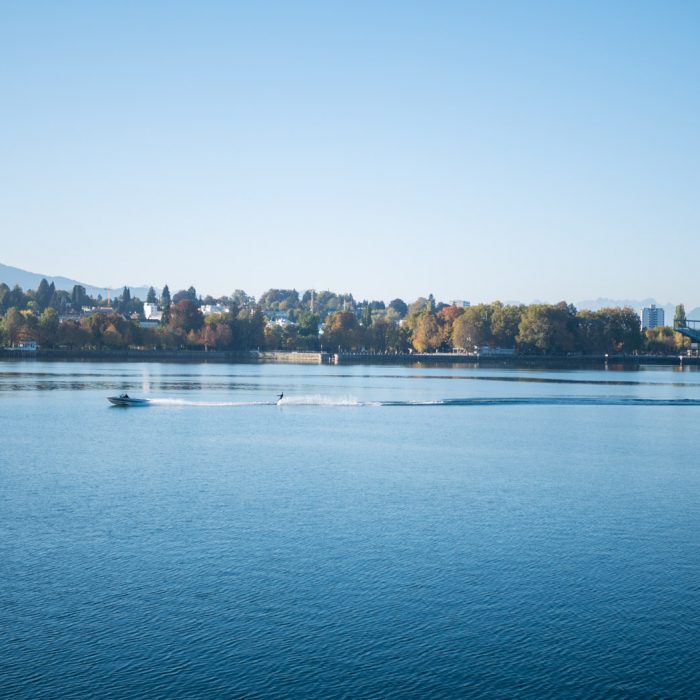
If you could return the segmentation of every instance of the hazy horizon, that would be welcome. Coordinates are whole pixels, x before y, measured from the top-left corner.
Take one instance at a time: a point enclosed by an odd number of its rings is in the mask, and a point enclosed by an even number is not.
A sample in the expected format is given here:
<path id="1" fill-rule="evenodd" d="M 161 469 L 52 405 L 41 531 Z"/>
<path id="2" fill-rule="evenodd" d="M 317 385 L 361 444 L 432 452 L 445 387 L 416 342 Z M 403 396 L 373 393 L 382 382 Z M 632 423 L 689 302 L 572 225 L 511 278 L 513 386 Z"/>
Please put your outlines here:
<path id="1" fill-rule="evenodd" d="M 690 311 L 698 308 L 695 304 L 671 300 L 661 300 L 652 296 L 635 299 L 629 298 L 613 298 L 600 295 L 594 298 L 584 299 L 509 299 L 501 297 L 496 297 L 488 299 L 471 299 L 463 297 L 459 299 L 475 304 L 488 303 L 499 301 L 505 304 L 513 304 L 558 303 L 562 301 L 573 304 L 580 310 L 589 308 L 593 310 L 607 306 L 608 302 L 617 306 L 629 306 L 637 311 L 646 304 L 654 304 L 669 311 L 678 304 L 684 304 L 686 311 Z M 300 296 L 305 292 L 312 289 L 317 292 L 329 291 L 340 294 L 351 294 L 356 301 L 383 301 L 388 304 L 392 300 L 398 297 L 407 303 L 411 303 L 421 297 L 427 297 L 433 292 L 426 292 L 415 297 L 402 297 L 398 295 L 389 295 L 385 297 L 367 297 L 356 293 L 352 290 L 328 289 L 319 289 L 303 286 L 288 288 L 272 287 L 265 288 L 262 292 L 254 294 L 249 290 L 242 290 L 258 299 L 262 294 L 271 289 L 295 289 L 299 292 Z M 159 295 L 162 291 L 162 285 L 137 284 L 133 285 L 101 285 L 83 280 L 74 280 L 88 288 L 105 290 L 110 289 L 117 292 L 125 286 L 134 294 L 134 290 L 143 289 L 153 286 Z M 219 297 L 230 296 L 235 290 L 222 294 L 213 294 L 205 288 L 199 288 L 194 285 L 198 295 L 202 298 L 208 296 Z M 49 278 L 65 278 L 65 275 L 52 275 L 26 270 L 28 274 L 39 275 Z M 191 285 L 186 285 L 179 287 L 168 284 L 171 294 L 187 289 Z M 444 298 L 434 294 L 435 301 L 449 303 L 458 298 Z M 0 283 L 5 281 L 0 273 Z M 24 290 L 35 288 L 27 285 Z M 0 272 L 3 265 L 0 261 Z"/>

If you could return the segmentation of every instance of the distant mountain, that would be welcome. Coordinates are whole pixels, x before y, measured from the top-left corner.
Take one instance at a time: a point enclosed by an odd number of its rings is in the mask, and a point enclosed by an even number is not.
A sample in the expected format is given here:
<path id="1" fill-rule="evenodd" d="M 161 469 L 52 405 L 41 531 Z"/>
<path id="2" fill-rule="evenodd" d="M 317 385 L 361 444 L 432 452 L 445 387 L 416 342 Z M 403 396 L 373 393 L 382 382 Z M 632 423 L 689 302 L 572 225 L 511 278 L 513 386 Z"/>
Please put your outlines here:
<path id="1" fill-rule="evenodd" d="M 672 326 L 676 305 L 671 303 L 661 304 L 657 303 L 655 299 L 651 298 L 639 300 L 625 299 L 621 300 L 604 298 L 599 298 L 595 300 L 586 300 L 575 303 L 575 307 L 579 310 L 589 310 L 593 311 L 608 307 L 623 307 L 628 306 L 639 313 L 643 307 L 649 307 L 653 304 L 660 308 L 664 308 L 665 320 L 665 325 Z M 700 320 L 700 307 L 696 307 L 691 309 L 686 308 L 686 319 Z"/>
<path id="2" fill-rule="evenodd" d="M 115 288 L 99 287 L 63 277 L 40 274 L 27 271 L 0 263 L 0 281 L 11 287 L 18 285 L 25 291 L 37 288 L 42 279 L 46 279 L 49 285 L 52 281 L 57 289 L 70 292 L 75 285 L 82 285 L 86 290 L 87 294 L 93 297 L 101 296 L 106 299 L 108 294 L 113 298 L 121 295 L 123 291 L 123 286 Z M 130 290 L 131 295 L 145 301 L 148 290 L 148 286 L 132 287 L 126 285 Z"/>
<path id="3" fill-rule="evenodd" d="M 660 304 L 654 298 L 636 299 L 619 299 L 599 298 L 594 300 L 586 300 L 577 302 L 573 305 L 579 310 L 588 310 L 595 311 L 603 308 L 612 307 L 629 307 L 638 312 L 645 307 L 650 307 L 653 303 L 659 308 L 663 308 L 665 316 L 665 324 L 672 325 L 675 312 L 675 304 L 668 303 Z M 688 318 L 694 318 L 688 311 L 686 314 Z"/>

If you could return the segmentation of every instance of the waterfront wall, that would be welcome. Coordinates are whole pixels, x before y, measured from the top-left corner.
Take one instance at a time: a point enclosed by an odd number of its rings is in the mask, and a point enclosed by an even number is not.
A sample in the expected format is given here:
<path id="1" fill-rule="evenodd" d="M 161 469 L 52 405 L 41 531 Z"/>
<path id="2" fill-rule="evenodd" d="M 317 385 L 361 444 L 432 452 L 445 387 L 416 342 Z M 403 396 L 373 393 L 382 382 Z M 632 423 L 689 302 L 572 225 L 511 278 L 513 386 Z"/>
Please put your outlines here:
<path id="1" fill-rule="evenodd" d="M 272 351 L 268 352 L 256 352 L 256 361 L 263 362 L 277 362 L 297 364 L 320 364 L 330 362 L 330 354 L 319 352 L 291 352 Z"/>
<path id="2" fill-rule="evenodd" d="M 594 367 L 633 366 L 655 364 L 661 365 L 690 366 L 700 365 L 700 358 L 683 356 L 632 355 L 586 355 L 564 356 L 481 354 L 439 353 L 404 353 L 394 354 L 301 352 L 265 351 L 207 351 L 185 350 L 178 351 L 158 350 L 94 350 L 46 349 L 40 348 L 35 351 L 25 351 L 0 348 L 0 358 L 5 360 L 20 359 L 93 361 L 182 362 L 259 363 L 322 364 L 373 364 L 493 366 L 512 367 Z"/>
<path id="3" fill-rule="evenodd" d="M 262 363 L 267 362 L 301 364 L 319 364 L 330 361 L 328 353 L 312 352 L 274 352 L 252 351 L 208 351 L 186 350 L 179 351 L 161 350 L 124 350 L 46 349 L 40 348 L 35 351 L 25 351 L 14 349 L 0 349 L 0 358 L 5 359 L 72 360 L 95 361 L 122 361 L 210 362 L 235 363 Z"/>
<path id="4" fill-rule="evenodd" d="M 441 353 L 410 353 L 388 354 L 358 353 L 336 353 L 332 357 L 333 364 L 399 364 L 501 366 L 550 366 L 573 367 L 580 366 L 601 367 L 618 365 L 631 366 L 652 364 L 665 365 L 700 365 L 700 358 L 683 356 L 633 355 L 583 355 L 559 356 L 525 355 Z"/>

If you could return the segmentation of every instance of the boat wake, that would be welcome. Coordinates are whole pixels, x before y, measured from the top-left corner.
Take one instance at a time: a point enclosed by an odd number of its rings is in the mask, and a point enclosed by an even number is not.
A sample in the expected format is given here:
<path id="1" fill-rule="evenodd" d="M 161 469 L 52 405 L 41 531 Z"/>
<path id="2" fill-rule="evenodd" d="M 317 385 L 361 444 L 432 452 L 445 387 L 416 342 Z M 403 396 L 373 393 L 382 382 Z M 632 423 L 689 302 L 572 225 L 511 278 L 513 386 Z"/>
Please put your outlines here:
<path id="1" fill-rule="evenodd" d="M 335 397 L 319 395 L 302 395 L 286 397 L 275 403 L 280 406 L 359 406 L 380 405 L 380 403 L 372 402 L 361 402 L 351 396 Z"/>
<path id="2" fill-rule="evenodd" d="M 304 395 L 300 396 L 285 397 L 278 401 L 244 401 L 240 402 L 230 401 L 196 401 L 184 399 L 164 398 L 156 398 L 146 399 L 149 405 L 180 407 L 245 407 L 268 406 L 346 406 L 381 405 L 378 403 L 360 402 L 351 397 L 334 397 L 318 395 Z"/>
<path id="3" fill-rule="evenodd" d="M 247 402 L 217 401 L 197 401 L 181 399 L 159 398 L 147 399 L 149 405 L 176 407 L 242 407 L 265 406 L 275 405 L 276 401 L 258 402 L 253 401 Z"/>
<path id="4" fill-rule="evenodd" d="M 498 397 L 456 398 L 416 401 L 401 400 L 387 401 L 359 401 L 352 397 L 337 397 L 318 395 L 297 396 L 285 397 L 279 401 L 199 401 L 171 398 L 151 398 L 145 400 L 145 405 L 168 407 L 231 407 L 238 408 L 267 406 L 290 407 L 314 406 L 321 407 L 467 407 L 490 406 L 647 406 L 696 407 L 700 406 L 700 399 L 663 399 L 615 396 L 579 397 L 563 397 L 559 396 L 545 397 Z"/>
<path id="5" fill-rule="evenodd" d="M 611 396 L 585 397 L 556 397 L 497 397 L 444 399 L 431 401 L 384 401 L 379 405 L 386 406 L 441 406 L 445 407 L 456 406 L 523 406 L 527 405 L 536 406 L 700 406 L 700 399 L 663 399 Z"/>

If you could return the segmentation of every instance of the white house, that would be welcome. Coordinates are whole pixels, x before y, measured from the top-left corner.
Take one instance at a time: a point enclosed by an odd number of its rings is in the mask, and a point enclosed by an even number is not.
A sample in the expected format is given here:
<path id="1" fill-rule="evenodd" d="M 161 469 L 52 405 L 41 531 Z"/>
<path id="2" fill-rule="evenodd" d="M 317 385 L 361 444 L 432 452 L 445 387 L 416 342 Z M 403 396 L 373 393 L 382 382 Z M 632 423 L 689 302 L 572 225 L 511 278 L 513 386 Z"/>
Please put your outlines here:
<path id="1" fill-rule="evenodd" d="M 157 304 L 151 303 L 144 303 L 144 318 L 148 321 L 161 321 L 163 312 L 158 309 Z"/>

